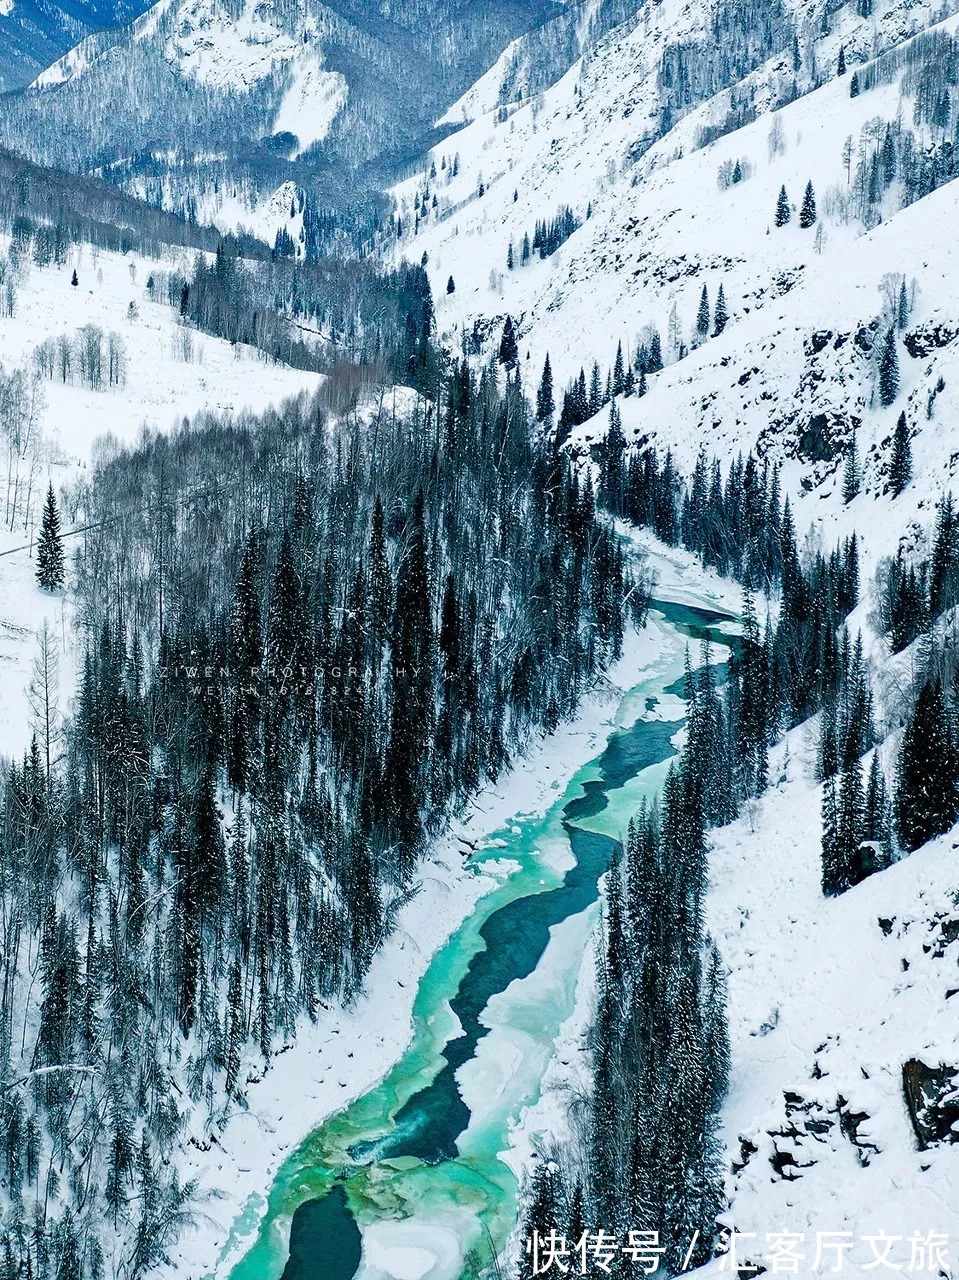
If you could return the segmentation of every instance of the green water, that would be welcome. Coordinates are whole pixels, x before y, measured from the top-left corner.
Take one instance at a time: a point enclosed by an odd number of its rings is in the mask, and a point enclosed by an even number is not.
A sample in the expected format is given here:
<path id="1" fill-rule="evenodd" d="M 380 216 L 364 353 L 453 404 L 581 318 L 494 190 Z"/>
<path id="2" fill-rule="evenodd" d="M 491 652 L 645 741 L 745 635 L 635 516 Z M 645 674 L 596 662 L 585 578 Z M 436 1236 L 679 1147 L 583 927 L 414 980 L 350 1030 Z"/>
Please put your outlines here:
<path id="1" fill-rule="evenodd" d="M 500 1158 L 523 1108 L 536 1101 L 556 1036 L 573 1009 L 576 982 L 598 909 L 599 884 L 629 820 L 643 799 L 655 796 L 675 751 L 671 741 L 682 724 L 683 653 L 688 640 L 733 638 L 722 630 L 724 615 L 692 606 L 657 601 L 649 623 L 661 637 L 660 654 L 621 702 L 615 730 L 600 755 L 582 767 L 545 817 L 512 819 L 472 861 L 475 871 L 490 870 L 501 878 L 434 957 L 417 990 L 410 1045 L 379 1085 L 314 1130 L 283 1164 L 265 1198 L 252 1203 L 236 1223 L 223 1255 L 235 1258 L 242 1241 L 247 1251 L 227 1274 L 234 1280 L 365 1280 L 390 1276 L 400 1280 L 453 1280 L 488 1263 L 490 1251 L 503 1248 L 516 1222 L 518 1186 L 512 1171 Z"/>

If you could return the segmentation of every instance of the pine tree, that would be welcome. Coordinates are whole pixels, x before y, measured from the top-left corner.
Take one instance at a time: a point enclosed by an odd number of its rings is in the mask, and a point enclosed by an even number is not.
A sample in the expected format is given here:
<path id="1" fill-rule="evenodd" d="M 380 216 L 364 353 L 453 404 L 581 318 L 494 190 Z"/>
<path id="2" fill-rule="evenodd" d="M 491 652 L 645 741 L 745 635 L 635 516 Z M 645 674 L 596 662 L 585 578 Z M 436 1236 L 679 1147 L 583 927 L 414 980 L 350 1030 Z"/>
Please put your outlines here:
<path id="1" fill-rule="evenodd" d="M 623 395 L 625 382 L 624 361 L 622 344 L 621 340 L 618 344 L 612 376 L 611 392 L 613 396 Z"/>
<path id="2" fill-rule="evenodd" d="M 553 380 L 549 356 L 547 352 L 537 394 L 537 420 L 541 422 L 550 423 L 555 409 L 553 390 Z"/>
<path id="3" fill-rule="evenodd" d="M 788 197 L 785 185 L 783 185 L 778 196 L 775 214 L 775 226 L 779 228 L 783 227 L 790 221 L 791 213 Z"/>
<path id="4" fill-rule="evenodd" d="M 823 781 L 835 775 L 838 766 L 836 706 L 834 700 L 830 698 L 821 709 L 820 738 L 817 757 L 817 769 L 816 776 L 819 781 Z"/>
<path id="5" fill-rule="evenodd" d="M 929 582 L 929 613 L 931 618 L 936 618 L 959 601 L 959 520 L 956 515 L 951 492 L 947 492 L 940 501 L 938 507 Z"/>
<path id="6" fill-rule="evenodd" d="M 499 363 L 508 368 L 514 368 L 518 357 L 518 346 L 511 316 L 507 315 L 501 339 L 498 355 Z"/>
<path id="7" fill-rule="evenodd" d="M 599 410 L 602 404 L 601 374 L 598 362 L 595 360 L 591 371 L 588 404 L 589 417 L 595 415 Z"/>
<path id="8" fill-rule="evenodd" d="M 863 841 L 872 847 L 865 857 L 862 864 L 862 874 L 866 876 L 890 864 L 892 855 L 890 806 L 885 778 L 878 757 L 878 753 L 873 753 L 866 790 L 863 820 Z"/>
<path id="9" fill-rule="evenodd" d="M 622 431 L 621 417 L 617 401 L 613 399 L 610 405 L 610 420 L 600 465 L 600 485 L 604 504 L 616 514 L 622 514 L 623 474 L 623 459 L 626 448 L 626 441 Z"/>
<path id="10" fill-rule="evenodd" d="M 712 1107 L 719 1108 L 725 1099 L 728 1089 L 731 1060 L 731 1054 L 727 1016 L 727 989 L 726 978 L 719 950 L 715 942 L 709 941 L 709 961 L 706 972 L 703 1019 L 705 1046 L 704 1062 L 709 1101 Z"/>
<path id="11" fill-rule="evenodd" d="M 906 288 L 905 279 L 901 280 L 897 309 L 897 324 L 900 330 L 904 330 L 908 322 L 910 307 Z"/>
<path id="12" fill-rule="evenodd" d="M 450 275 L 447 282 L 446 291 L 448 295 L 455 292 L 455 283 L 454 279 L 452 275 Z"/>
<path id="13" fill-rule="evenodd" d="M 849 94 L 852 99 L 858 96 L 860 92 L 860 86 L 858 74 L 857 72 L 853 72 L 850 82 Z"/>
<path id="14" fill-rule="evenodd" d="M 841 775 L 838 801 L 837 862 L 837 878 L 833 892 L 843 892 L 863 878 L 860 866 L 860 848 L 864 835 L 864 808 L 861 764 L 857 758 Z"/>
<path id="15" fill-rule="evenodd" d="M 72 287 L 78 287 L 78 276 L 75 268 L 72 273 L 71 282 Z"/>
<path id="16" fill-rule="evenodd" d="M 898 497 L 908 485 L 912 475 L 911 445 L 909 432 L 904 411 L 902 412 L 897 421 L 893 437 L 893 444 L 889 470 L 890 485 L 893 497 Z"/>
<path id="17" fill-rule="evenodd" d="M 541 1262 L 538 1268 L 532 1253 L 532 1240 L 546 1238 L 551 1230 L 557 1229 L 559 1210 L 556 1182 L 551 1161 L 539 1160 L 529 1190 L 527 1203 L 522 1218 L 521 1239 L 524 1245 L 516 1269 L 517 1280 L 535 1280 L 541 1272 Z"/>
<path id="18" fill-rule="evenodd" d="M 881 164 L 883 185 L 887 187 L 893 182 L 896 172 L 896 150 L 891 129 L 887 126 L 881 150 Z"/>
<path id="19" fill-rule="evenodd" d="M 900 382 L 898 356 L 894 329 L 890 328 L 887 332 L 880 362 L 879 375 L 879 396 L 881 404 L 886 407 L 892 404 L 898 395 Z"/>
<path id="20" fill-rule="evenodd" d="M 807 229 L 816 224 L 817 214 L 815 196 L 811 179 L 806 186 L 800 213 L 800 228 Z"/>
<path id="21" fill-rule="evenodd" d="M 821 807 L 821 818 L 822 830 L 821 841 L 822 887 L 825 896 L 833 896 L 841 891 L 840 886 L 842 877 L 839 845 L 837 792 L 835 775 L 829 775 L 824 782 Z"/>
<path id="22" fill-rule="evenodd" d="M 861 486 L 861 470 L 858 452 L 857 437 L 856 429 L 854 427 L 851 438 L 846 454 L 843 477 L 842 497 L 845 504 L 849 503 L 859 494 Z"/>
<path id="23" fill-rule="evenodd" d="M 696 325 L 697 333 L 700 339 L 704 338 L 708 335 L 710 324 L 710 306 L 707 287 L 704 283 L 702 290 L 697 314 Z"/>
<path id="24" fill-rule="evenodd" d="M 837 61 L 837 76 L 842 76 L 846 74 L 847 69 L 844 45 L 843 47 L 841 44 L 839 51 Z"/>
<path id="25" fill-rule="evenodd" d="M 956 784 L 959 771 L 954 733 L 941 686 L 937 680 L 930 680 L 922 688 L 907 723 L 900 750 L 896 804 L 896 822 L 902 845 L 909 850 L 914 850 L 935 836 L 949 830 L 959 815 L 959 789 Z"/>
<path id="26" fill-rule="evenodd" d="M 60 517 L 52 482 L 50 482 L 43 512 L 41 530 L 37 550 L 36 580 L 44 590 L 54 591 L 63 587 L 65 579 L 64 556 L 60 526 Z"/>
<path id="27" fill-rule="evenodd" d="M 135 1151 L 131 1140 L 129 1124 L 122 1112 L 115 1112 L 113 1120 L 113 1133 L 108 1157 L 107 1174 L 104 1194 L 107 1206 L 112 1215 L 114 1228 L 116 1228 L 119 1214 L 127 1206 L 129 1197 L 126 1183 L 132 1179 Z"/>
<path id="28" fill-rule="evenodd" d="M 720 282 L 716 303 L 714 318 L 714 336 L 719 336 L 724 330 L 728 322 L 728 313 L 723 284 Z"/>

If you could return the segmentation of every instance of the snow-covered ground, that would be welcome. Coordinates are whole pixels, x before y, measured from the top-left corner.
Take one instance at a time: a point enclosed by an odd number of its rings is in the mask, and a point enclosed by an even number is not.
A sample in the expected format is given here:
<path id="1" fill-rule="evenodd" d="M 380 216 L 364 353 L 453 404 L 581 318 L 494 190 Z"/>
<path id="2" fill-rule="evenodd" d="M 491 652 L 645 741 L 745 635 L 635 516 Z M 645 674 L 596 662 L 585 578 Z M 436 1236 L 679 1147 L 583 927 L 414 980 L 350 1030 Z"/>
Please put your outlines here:
<path id="1" fill-rule="evenodd" d="M 241 233 L 245 231 L 269 245 L 273 245 L 279 231 L 284 230 L 302 253 L 303 217 L 297 185 L 289 181 L 282 184 L 269 196 L 261 197 L 237 184 L 225 185 L 215 194 L 208 194 L 199 203 L 199 218 L 228 232 Z"/>
<path id="2" fill-rule="evenodd" d="M 122 385 L 94 390 L 41 376 L 36 383 L 32 444 L 20 467 L 21 484 L 32 468 L 33 512 L 26 528 L 21 517 L 0 532 L 0 753 L 21 754 L 30 743 L 31 709 L 27 693 L 40 631 L 46 622 L 58 644 L 61 711 L 66 712 L 75 676 L 70 596 L 45 594 L 35 583 L 33 552 L 39 517 L 39 501 L 51 481 L 58 492 L 86 476 L 99 450 L 135 444 L 143 428 L 167 432 L 198 411 L 257 411 L 320 385 L 321 377 L 267 361 L 253 348 L 232 344 L 179 325 L 177 312 L 163 302 L 151 300 L 148 281 L 178 267 L 192 269 L 192 257 L 154 260 L 78 246 L 62 267 L 22 263 L 13 316 L 0 315 L 0 347 L 5 374 L 21 368 L 33 377 L 35 351 L 45 340 L 74 336 L 87 324 L 120 335 L 125 353 L 126 377 Z M 62 512 L 64 531 L 74 526 L 68 506 Z M 78 285 L 70 284 L 75 269 Z"/>
<path id="3" fill-rule="evenodd" d="M 290 83 L 273 124 L 274 133 L 289 132 L 296 136 L 298 143 L 297 154 L 325 138 L 336 116 L 345 104 L 348 88 L 346 80 L 341 73 L 324 69 L 318 54 L 312 62 L 303 61 L 295 64 L 291 73 Z"/>
<path id="4" fill-rule="evenodd" d="M 956 835 L 946 835 L 833 900 L 824 900 L 821 892 L 819 790 L 810 779 L 816 750 L 810 729 L 800 728 L 772 756 L 770 792 L 738 823 L 713 834 L 709 920 L 729 969 L 729 1005 L 733 1063 L 732 1092 L 726 1108 L 726 1139 L 731 1158 L 746 1165 L 731 1181 L 730 1223 L 740 1233 L 757 1233 L 739 1252 L 756 1260 L 767 1251 L 766 1232 L 804 1232 L 808 1275 L 832 1272 L 836 1255 L 830 1252 L 814 1267 L 817 1233 L 852 1231 L 855 1243 L 844 1264 L 854 1274 L 867 1274 L 876 1254 L 866 1237 L 884 1232 L 898 1238 L 890 1258 L 908 1270 L 914 1233 L 951 1236 L 951 1268 L 956 1268 L 959 1242 L 959 1149 L 954 1145 L 919 1151 L 903 1097 L 902 1067 L 914 1057 L 931 1066 L 956 1065 L 959 1046 L 959 951 L 939 922 L 956 920 Z M 937 1275 L 937 1267 L 913 1267 Z"/>

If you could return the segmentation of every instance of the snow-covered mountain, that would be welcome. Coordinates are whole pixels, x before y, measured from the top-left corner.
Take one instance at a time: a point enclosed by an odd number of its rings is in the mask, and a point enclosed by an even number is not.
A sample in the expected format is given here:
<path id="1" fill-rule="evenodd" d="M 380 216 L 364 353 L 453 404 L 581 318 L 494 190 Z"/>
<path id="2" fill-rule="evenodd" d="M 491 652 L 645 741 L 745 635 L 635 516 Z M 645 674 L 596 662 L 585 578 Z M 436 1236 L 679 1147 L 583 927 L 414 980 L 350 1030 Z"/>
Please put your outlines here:
<path id="1" fill-rule="evenodd" d="M 237 200 L 262 223 L 262 207 L 286 181 L 308 190 L 318 211 L 347 203 L 370 184 L 370 165 L 381 173 L 418 152 L 435 119 L 497 57 L 504 45 L 557 8 L 554 0 L 502 0 L 478 7 L 463 0 L 439 0 L 391 5 L 355 2 L 290 4 L 282 0 L 161 0 L 128 28 L 87 38 L 41 73 L 27 92 L 8 98 L 0 110 L 0 135 L 11 147 L 38 160 L 76 171 L 103 173 L 149 201 L 196 217 L 211 216 Z"/>
<path id="2" fill-rule="evenodd" d="M 606 37 L 549 90 L 507 108 L 496 104 L 499 65 L 450 113 L 476 117 L 431 152 L 424 172 L 394 189 L 401 233 L 386 252 L 426 261 L 437 299 L 438 325 L 451 341 L 499 332 L 507 313 L 517 324 L 523 379 L 532 395 L 548 353 L 557 391 L 598 360 L 605 380 L 620 343 L 627 358 L 659 333 L 666 368 L 648 377 L 648 395 L 620 400 L 626 434 L 670 445 L 687 472 L 701 447 L 725 457 L 753 449 L 785 462 L 784 483 L 819 516 L 827 509 L 843 528 L 861 514 L 837 501 L 839 459 L 854 426 L 865 457 L 868 500 L 882 501 L 884 442 L 903 407 L 917 436 L 949 430 L 950 366 L 957 352 L 948 320 L 958 267 L 948 241 L 957 193 L 935 156 L 951 132 L 925 117 L 923 68 L 930 59 L 954 58 L 957 24 L 938 3 L 879 7 L 866 18 L 846 4 L 824 19 L 801 5 L 786 25 L 799 33 L 798 45 L 765 59 L 739 83 L 685 109 L 664 133 L 664 63 L 706 60 L 700 6 L 665 0 Z M 909 302 L 900 345 L 903 390 L 893 405 L 881 405 L 875 390 L 880 343 L 904 285 Z M 942 449 L 917 444 L 926 503 L 948 476 Z M 570 209 L 566 240 L 545 257 L 531 246 L 537 229 Z M 605 410 L 573 433 L 583 445 L 602 437 L 609 413 Z M 815 221 L 803 228 L 800 214 L 807 183 L 813 187 Z M 711 310 L 706 334 L 696 328 L 704 285 Z M 790 208 L 787 224 L 775 226 L 778 196 L 784 187 Z M 884 144 L 893 173 L 870 182 Z M 713 323 L 720 285 L 728 315 L 722 327 Z M 840 50 L 848 70 L 835 75 Z M 864 87 L 851 97 L 853 76 Z"/>
<path id="3" fill-rule="evenodd" d="M 28 85 L 41 71 L 89 34 L 126 25 L 146 8 L 146 4 L 128 0 L 68 0 L 64 3 L 54 3 L 50 0 L 3 0 L 0 4 L 0 92 Z"/>

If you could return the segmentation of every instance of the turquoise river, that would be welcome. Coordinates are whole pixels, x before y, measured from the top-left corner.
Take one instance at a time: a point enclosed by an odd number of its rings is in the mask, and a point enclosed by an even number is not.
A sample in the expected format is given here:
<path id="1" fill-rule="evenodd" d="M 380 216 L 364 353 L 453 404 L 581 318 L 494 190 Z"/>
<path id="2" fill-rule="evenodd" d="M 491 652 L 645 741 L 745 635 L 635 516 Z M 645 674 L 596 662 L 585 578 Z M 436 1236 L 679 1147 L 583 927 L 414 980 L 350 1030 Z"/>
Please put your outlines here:
<path id="1" fill-rule="evenodd" d="M 682 724 L 685 649 L 697 656 L 699 639 L 709 636 L 720 663 L 738 629 L 731 616 L 702 606 L 655 600 L 647 623 L 660 641 L 639 682 L 624 695 L 604 750 L 581 768 L 545 815 L 521 814 L 507 823 L 469 861 L 475 871 L 491 860 L 510 867 L 434 956 L 417 990 L 409 1046 L 379 1084 L 313 1130 L 282 1164 L 254 1224 L 236 1224 L 248 1250 L 221 1276 L 236 1280 L 443 1280 L 476 1275 L 507 1244 L 517 1222 L 518 1181 L 504 1157 L 524 1110 L 537 1102 L 559 1031 L 574 1010 L 577 981 L 597 918 L 600 883 L 627 825 L 643 799 L 655 797 L 676 750 L 673 741 Z"/>

